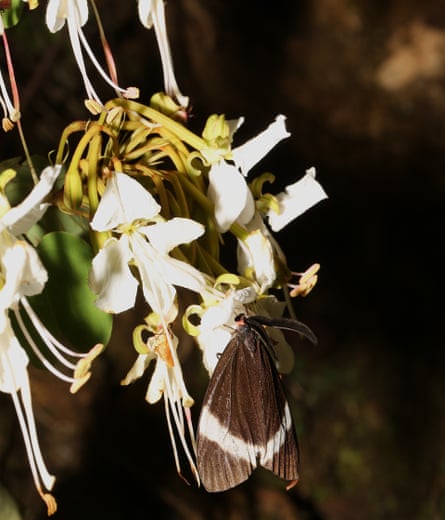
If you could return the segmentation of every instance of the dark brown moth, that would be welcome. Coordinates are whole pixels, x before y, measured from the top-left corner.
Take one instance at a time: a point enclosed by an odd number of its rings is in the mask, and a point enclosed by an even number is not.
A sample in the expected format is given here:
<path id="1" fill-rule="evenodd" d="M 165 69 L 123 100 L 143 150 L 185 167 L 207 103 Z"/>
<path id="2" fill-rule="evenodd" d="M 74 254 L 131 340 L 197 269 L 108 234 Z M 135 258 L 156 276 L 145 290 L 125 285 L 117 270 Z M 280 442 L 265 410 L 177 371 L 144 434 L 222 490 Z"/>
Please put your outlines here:
<path id="1" fill-rule="evenodd" d="M 271 341 L 263 326 L 270 326 L 295 331 L 316 344 L 316 337 L 308 327 L 299 321 L 290 319 L 240 315 L 236 319 L 238 326 L 217 364 L 205 395 L 198 425 L 197 442 L 197 464 L 201 482 L 207 491 L 218 492 L 232 488 L 247 480 L 256 467 L 261 466 L 271 471 L 281 478 L 290 481 L 289 488 L 297 483 L 299 476 L 299 457 L 298 444 L 289 407 L 277 369 Z"/>

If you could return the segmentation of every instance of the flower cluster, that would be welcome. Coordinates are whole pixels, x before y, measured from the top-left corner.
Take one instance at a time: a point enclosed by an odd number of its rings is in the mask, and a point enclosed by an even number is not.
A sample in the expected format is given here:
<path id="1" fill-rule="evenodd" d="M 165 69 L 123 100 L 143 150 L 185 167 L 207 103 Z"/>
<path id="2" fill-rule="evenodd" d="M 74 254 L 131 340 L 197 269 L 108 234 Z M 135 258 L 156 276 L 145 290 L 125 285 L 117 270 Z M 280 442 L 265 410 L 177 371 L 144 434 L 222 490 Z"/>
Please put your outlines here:
<path id="1" fill-rule="evenodd" d="M 27 367 L 29 359 L 24 347 L 20 342 L 12 326 L 10 316 L 13 315 L 26 342 L 26 348 L 32 350 L 45 367 L 59 378 L 70 383 L 73 393 L 82 386 L 90 376 L 89 368 L 92 360 L 100 351 L 102 346 L 98 345 L 87 354 L 82 354 L 71 350 L 57 340 L 41 322 L 28 301 L 27 297 L 41 293 L 47 281 L 47 273 L 33 247 L 25 240 L 19 238 L 43 215 L 49 204 L 44 201 L 60 173 L 60 166 L 46 168 L 42 173 L 39 182 L 28 196 L 18 206 L 10 208 L 8 200 L 4 193 L 6 184 L 14 178 L 14 172 L 10 170 L 3 171 L 0 177 L 0 369 L 0 391 L 11 394 L 20 424 L 36 488 L 48 506 L 48 513 L 52 514 L 56 509 L 56 503 L 50 492 L 56 479 L 47 471 L 40 449 L 32 409 L 30 387 L 27 371 Z M 22 315 L 24 312 L 35 331 L 58 365 L 53 364 L 49 357 L 40 350 L 32 332 L 27 327 Z M 67 375 L 66 371 L 71 371 L 73 375 Z M 57 365 L 65 369 L 63 373 Z"/>
<path id="2" fill-rule="evenodd" d="M 162 0 L 138 0 L 139 19 L 148 28 L 154 27 L 164 71 L 165 92 L 154 95 L 149 106 L 135 101 L 139 90 L 119 87 L 115 64 L 95 7 L 91 2 L 98 25 L 108 71 L 100 65 L 83 32 L 89 13 L 87 0 L 48 0 L 45 22 L 52 33 L 66 28 L 87 96 L 88 119 L 69 124 L 61 135 L 54 163 L 43 170 L 38 179 L 29 156 L 27 165 L 36 185 L 21 203 L 11 208 L 5 193 L 6 184 L 14 178 L 14 172 L 7 168 L 0 176 L 0 390 L 12 394 L 36 486 L 52 515 L 57 505 L 50 492 L 55 481 L 43 463 L 32 412 L 27 367 L 31 350 L 44 366 L 77 389 L 89 379 L 92 360 L 104 349 L 100 342 L 86 354 L 77 353 L 59 342 L 40 321 L 27 298 L 42 292 L 49 276 L 32 244 L 28 231 L 42 218 L 49 204 L 82 225 L 80 234 L 93 250 L 88 283 L 98 309 L 112 315 L 134 308 L 138 291 L 144 296 L 146 319 L 134 328 L 133 341 L 137 359 L 121 383 L 126 385 L 143 375 L 152 360 L 156 364 L 147 387 L 146 399 L 150 404 L 163 399 L 177 468 L 181 472 L 177 444 L 178 439 L 198 483 L 200 479 L 195 465 L 193 428 L 190 409 L 194 402 L 187 389 L 178 353 L 185 335 L 193 336 L 202 352 L 203 363 L 210 375 L 230 338 L 236 315 L 248 312 L 274 317 L 293 312 L 289 298 L 309 293 L 317 279 L 318 263 L 303 273 L 293 273 L 273 233 L 279 231 L 326 196 L 312 168 L 278 194 L 265 191 L 267 184 L 273 187 L 273 174 L 254 175 L 255 165 L 282 140 L 289 137 L 285 116 L 279 115 L 263 132 L 240 146 L 234 146 L 235 133 L 244 119 L 228 120 L 222 115 L 209 116 L 200 136 L 190 131 L 185 123 L 189 99 L 180 92 L 173 71 Z M 3 129 L 8 130 L 20 121 L 19 101 L 4 27 L 0 22 L 13 94 L 12 101 L 0 71 L 0 100 L 4 110 Z M 86 55 L 118 97 L 102 103 L 87 73 Z M 274 332 L 281 372 L 291 370 L 293 355 L 279 330 Z M 45 344 L 42 352 L 35 335 Z"/>

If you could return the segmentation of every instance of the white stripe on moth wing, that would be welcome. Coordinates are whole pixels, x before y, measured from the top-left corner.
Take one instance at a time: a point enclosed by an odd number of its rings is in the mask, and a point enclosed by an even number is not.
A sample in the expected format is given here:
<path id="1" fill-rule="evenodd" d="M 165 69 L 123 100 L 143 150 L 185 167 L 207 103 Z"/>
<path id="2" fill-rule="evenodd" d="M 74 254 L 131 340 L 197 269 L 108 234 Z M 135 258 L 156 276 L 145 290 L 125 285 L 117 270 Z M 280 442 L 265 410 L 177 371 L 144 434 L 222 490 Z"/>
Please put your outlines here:
<path id="1" fill-rule="evenodd" d="M 232 457 L 239 458 L 248 462 L 256 469 L 259 460 L 260 465 L 266 465 L 279 451 L 285 442 L 287 433 L 292 429 L 292 418 L 287 401 L 284 408 L 284 415 L 282 421 L 282 425 L 267 442 L 266 446 L 258 444 L 254 445 L 232 434 L 221 423 L 217 417 L 210 412 L 208 406 L 204 406 L 202 410 L 199 435 L 209 441 L 215 442 L 222 450 L 228 452 Z"/>
<path id="2" fill-rule="evenodd" d="M 291 431 L 293 427 L 292 418 L 289 407 L 287 402 L 285 402 L 284 411 L 283 409 L 284 415 L 282 419 L 281 426 L 276 432 L 273 437 L 268 440 L 266 447 L 260 457 L 260 465 L 265 466 L 273 460 L 274 456 L 278 454 L 281 448 L 286 440 L 286 436 Z"/>

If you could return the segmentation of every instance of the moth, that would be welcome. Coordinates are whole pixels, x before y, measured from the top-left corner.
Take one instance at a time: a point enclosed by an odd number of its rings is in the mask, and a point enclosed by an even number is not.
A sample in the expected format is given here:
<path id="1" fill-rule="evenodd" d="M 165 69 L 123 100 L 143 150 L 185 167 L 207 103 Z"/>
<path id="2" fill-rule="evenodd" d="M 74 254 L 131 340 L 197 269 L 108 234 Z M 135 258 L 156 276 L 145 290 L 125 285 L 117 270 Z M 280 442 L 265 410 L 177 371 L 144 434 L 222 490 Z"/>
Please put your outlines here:
<path id="1" fill-rule="evenodd" d="M 218 361 L 206 392 L 198 424 L 197 439 L 197 466 L 201 481 L 205 489 L 210 492 L 220 492 L 234 487 L 247 480 L 256 467 L 261 466 L 271 471 L 284 480 L 292 481 L 286 488 L 291 488 L 299 480 L 299 450 L 290 410 L 276 365 L 272 342 L 263 326 L 270 326 L 295 331 L 316 344 L 316 337 L 306 325 L 294 319 L 239 315 L 236 319 L 237 328 Z"/>

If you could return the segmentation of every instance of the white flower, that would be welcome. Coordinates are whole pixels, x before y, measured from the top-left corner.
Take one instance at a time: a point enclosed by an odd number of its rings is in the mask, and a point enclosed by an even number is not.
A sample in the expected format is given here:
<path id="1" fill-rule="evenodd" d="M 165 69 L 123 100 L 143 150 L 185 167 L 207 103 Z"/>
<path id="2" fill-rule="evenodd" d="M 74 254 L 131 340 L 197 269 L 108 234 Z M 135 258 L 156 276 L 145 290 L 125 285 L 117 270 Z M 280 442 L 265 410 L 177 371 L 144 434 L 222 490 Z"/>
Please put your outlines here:
<path id="1" fill-rule="evenodd" d="M 200 317 L 200 323 L 195 334 L 199 345 L 203 352 L 203 364 L 211 377 L 221 355 L 232 337 L 237 325 L 235 319 L 239 314 L 258 315 L 273 318 L 281 317 L 286 306 L 285 302 L 278 301 L 275 296 L 270 295 L 259 298 L 257 293 L 253 287 L 247 287 L 240 290 L 231 290 L 224 293 L 216 290 L 212 296 L 218 299 L 198 313 Z M 287 373 L 292 370 L 294 363 L 294 351 L 287 342 L 281 330 L 274 327 L 268 327 L 267 333 L 271 339 L 274 358 L 280 373 Z M 195 308 L 190 314 L 196 313 Z"/>
<path id="2" fill-rule="evenodd" d="M 232 336 L 235 324 L 235 317 L 240 314 L 245 312 L 245 305 L 254 302 L 257 296 L 256 291 L 251 287 L 238 290 L 232 290 L 224 294 L 219 292 L 219 300 L 215 303 L 207 308 L 202 315 L 197 338 L 198 343 L 203 352 L 203 364 L 211 376 L 220 356 L 230 340 Z"/>
<path id="3" fill-rule="evenodd" d="M 265 130 L 242 145 L 233 149 L 233 160 L 245 177 L 248 172 L 282 140 L 290 136 L 285 124 L 286 117 L 280 113 L 276 118 Z"/>
<path id="4" fill-rule="evenodd" d="M 251 220 L 243 225 L 248 233 L 246 237 L 238 237 L 237 257 L 238 261 L 238 273 L 254 281 L 260 286 L 259 293 L 263 294 L 272 286 L 276 278 L 276 260 L 286 263 L 283 252 L 269 230 L 265 225 L 258 211 L 255 211 Z M 270 207 L 266 215 L 273 231 L 278 231 L 309 208 L 327 196 L 320 184 L 315 179 L 315 168 L 310 168 L 302 179 L 287 187 L 285 191 L 274 197 L 278 204 L 278 212 Z"/>
<path id="5" fill-rule="evenodd" d="M 235 164 L 231 164 L 221 159 L 213 164 L 209 173 L 209 183 L 208 196 L 215 206 L 215 216 L 219 232 L 226 232 L 235 221 L 241 224 L 249 222 L 254 217 L 255 207 L 253 197 L 245 179 L 250 169 L 258 162 L 280 141 L 290 135 L 285 128 L 285 119 L 284 115 L 279 115 L 269 127 L 258 135 L 241 146 L 233 149 L 232 156 Z"/>
<path id="6" fill-rule="evenodd" d="M 88 19 L 88 4 L 87 0 L 49 0 L 46 12 L 46 23 L 49 30 L 53 33 L 57 32 L 64 26 L 66 21 L 73 52 L 84 83 L 88 98 L 101 105 L 103 105 L 88 76 L 84 59 L 82 48 L 86 51 L 92 63 L 98 72 L 107 83 L 118 92 L 129 98 L 138 97 L 137 89 L 132 88 L 124 89 L 118 86 L 103 69 L 97 60 L 92 49 L 89 45 L 83 32 L 82 28 L 86 23 Z"/>
<path id="7" fill-rule="evenodd" d="M 30 229 L 34 223 L 38 222 L 50 205 L 44 200 L 51 190 L 61 171 L 61 165 L 47 166 L 41 173 L 39 182 L 22 202 L 13 208 L 9 209 L 2 217 L 0 223 L 0 231 L 6 227 L 10 233 L 16 236 L 24 233 Z M 7 200 L 3 199 L 7 204 Z"/>
<path id="8" fill-rule="evenodd" d="M 151 376 L 151 379 L 147 390 L 146 399 L 149 404 L 157 403 L 164 393 L 171 402 L 181 402 L 187 407 L 192 406 L 193 400 L 186 389 L 181 370 L 180 364 L 175 362 L 172 352 L 176 352 L 178 345 L 178 338 L 166 328 L 167 332 L 163 331 L 149 338 L 146 345 L 148 350 L 147 354 L 140 354 L 135 363 L 121 384 L 127 385 L 140 378 L 145 372 L 152 360 L 156 359 L 156 366 Z"/>
<path id="9" fill-rule="evenodd" d="M 183 108 L 187 108 L 189 102 L 189 98 L 181 94 L 175 77 L 166 26 L 164 0 L 138 0 L 138 10 L 140 21 L 146 28 L 150 29 L 153 25 L 160 53 L 163 72 L 165 92 L 173 99 L 177 101 Z"/>
<path id="10" fill-rule="evenodd" d="M 152 360 L 156 359 L 156 364 L 149 383 L 146 394 L 146 401 L 151 404 L 158 402 L 163 396 L 167 422 L 177 470 L 180 474 L 180 466 L 173 425 L 176 429 L 179 438 L 193 473 L 199 484 L 199 478 L 192 454 L 188 446 L 184 429 L 184 414 L 188 426 L 189 434 L 194 445 L 194 440 L 190 409 L 194 402 L 187 390 L 184 382 L 181 367 L 176 352 L 178 345 L 178 338 L 167 328 L 161 327 L 159 332 L 150 337 L 146 343 L 147 353 L 139 355 L 134 364 L 121 384 L 127 385 L 140 378 L 145 372 Z"/>
<path id="11" fill-rule="evenodd" d="M 28 359 L 27 355 L 19 343 L 6 315 L 0 335 L 0 391 L 11 394 L 23 436 L 30 466 L 36 488 L 48 507 L 48 514 L 53 514 L 57 508 L 56 502 L 50 493 L 56 478 L 48 472 L 40 450 L 32 407 L 30 388 L 27 370 Z"/>
<path id="12" fill-rule="evenodd" d="M 128 265 L 133 262 L 138 269 L 145 298 L 151 309 L 164 319 L 171 314 L 175 303 L 176 290 L 174 286 L 180 286 L 199 293 L 205 291 L 206 283 L 202 274 L 189 264 L 169 256 L 169 252 L 179 245 L 191 242 L 200 236 L 204 231 L 203 225 L 187 218 L 174 218 L 168 221 L 161 221 L 159 214 L 160 208 L 152 196 L 137 181 L 122 173 L 117 172 L 110 178 L 91 224 L 92 228 L 98 231 L 112 231 L 121 235 L 119 239 L 113 238 L 109 239 L 93 260 L 90 276 L 90 286 L 97 295 L 96 306 L 108 312 L 117 313 L 132 307 L 136 298 L 137 282 Z M 147 222 L 156 220 L 152 225 Z"/>
<path id="13" fill-rule="evenodd" d="M 279 212 L 270 209 L 267 215 L 269 223 L 273 231 L 279 231 L 291 221 L 303 213 L 308 209 L 327 197 L 327 195 L 320 184 L 315 180 L 316 172 L 313 167 L 306 171 L 306 175 L 296 182 L 286 187 L 285 191 L 276 196 L 279 206 Z"/>
<path id="14" fill-rule="evenodd" d="M 34 313 L 26 297 L 41 293 L 47 280 L 47 273 L 40 261 L 36 252 L 29 243 L 16 237 L 14 233 L 23 233 L 40 218 L 48 205 L 44 201 L 60 172 L 60 166 L 46 168 L 42 173 L 41 179 L 28 196 L 15 208 L 9 209 L 9 202 L 0 190 L 0 205 L 3 213 L 0 218 L 0 391 L 10 393 L 13 399 L 22 432 L 34 481 L 37 489 L 48 508 L 48 514 L 53 514 L 57 507 L 55 500 L 49 492 L 54 484 L 54 478 L 47 470 L 40 451 L 32 409 L 31 397 L 27 370 L 28 356 L 15 335 L 10 322 L 9 313 L 13 312 L 26 342 L 45 366 L 60 378 L 77 386 L 83 383 L 90 375 L 84 370 L 76 377 L 69 377 L 57 369 L 40 351 L 22 319 L 21 310 L 25 311 L 30 322 L 56 360 L 69 369 L 76 370 L 76 365 L 67 358 L 83 358 L 87 355 L 72 352 L 54 338 Z M 5 182 L 3 177 L 0 183 L 0 187 L 4 188 Z M 11 177 L 10 172 L 5 171 L 6 176 L 8 181 Z"/>

